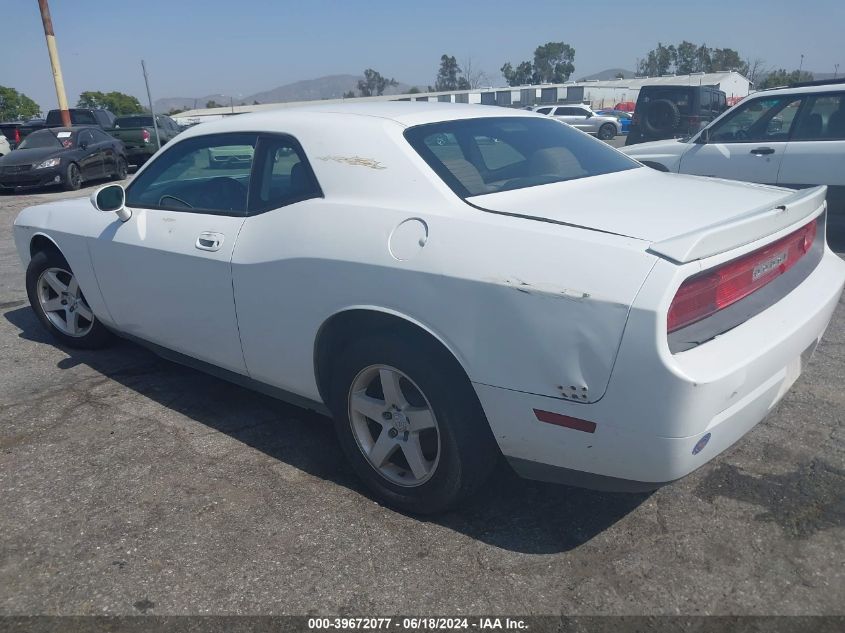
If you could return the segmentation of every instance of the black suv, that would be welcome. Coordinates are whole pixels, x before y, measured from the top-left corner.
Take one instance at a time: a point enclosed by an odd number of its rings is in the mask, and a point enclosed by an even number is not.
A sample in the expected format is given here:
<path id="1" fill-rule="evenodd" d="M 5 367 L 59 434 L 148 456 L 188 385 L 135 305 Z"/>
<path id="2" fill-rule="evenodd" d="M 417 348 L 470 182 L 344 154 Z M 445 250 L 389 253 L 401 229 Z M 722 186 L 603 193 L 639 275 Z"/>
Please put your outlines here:
<path id="1" fill-rule="evenodd" d="M 703 124 L 707 124 L 722 113 L 727 107 L 725 93 L 712 86 L 646 85 L 640 89 L 629 133 L 626 140 L 625 146 L 649 141 L 691 136 L 699 131 Z"/>

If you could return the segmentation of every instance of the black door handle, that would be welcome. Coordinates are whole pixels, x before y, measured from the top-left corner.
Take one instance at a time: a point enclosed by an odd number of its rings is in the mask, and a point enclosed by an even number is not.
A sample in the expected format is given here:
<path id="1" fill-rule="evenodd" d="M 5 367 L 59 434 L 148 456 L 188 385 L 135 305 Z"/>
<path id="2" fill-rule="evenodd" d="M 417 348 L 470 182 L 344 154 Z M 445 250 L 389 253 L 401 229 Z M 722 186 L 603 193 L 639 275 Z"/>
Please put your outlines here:
<path id="1" fill-rule="evenodd" d="M 750 151 L 751 154 L 760 155 L 769 155 L 775 153 L 775 151 L 773 148 L 765 147 L 755 148 Z"/>

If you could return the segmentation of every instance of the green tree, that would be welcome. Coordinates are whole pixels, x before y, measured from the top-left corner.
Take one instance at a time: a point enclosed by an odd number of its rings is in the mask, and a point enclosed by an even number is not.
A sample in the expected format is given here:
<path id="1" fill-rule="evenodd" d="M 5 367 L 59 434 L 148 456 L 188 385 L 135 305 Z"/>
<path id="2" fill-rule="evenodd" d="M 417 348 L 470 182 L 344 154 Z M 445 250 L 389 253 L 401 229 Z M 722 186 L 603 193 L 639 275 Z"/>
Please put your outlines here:
<path id="1" fill-rule="evenodd" d="M 166 113 L 170 116 L 173 116 L 181 113 L 187 111 L 187 109 L 185 108 L 172 108 Z"/>
<path id="2" fill-rule="evenodd" d="M 791 84 L 800 82 L 813 81 L 814 77 L 811 72 L 794 70 L 788 73 L 785 69 L 777 69 L 767 74 L 758 85 L 758 89 L 775 88 L 773 87 L 787 86 Z"/>
<path id="3" fill-rule="evenodd" d="M 416 86 L 414 86 L 409 89 L 409 94 L 418 94 L 421 92 L 419 88 Z"/>
<path id="4" fill-rule="evenodd" d="M 618 79 L 624 79 L 625 77 L 624 73 L 620 72 L 618 72 L 615 74 L 615 78 Z"/>
<path id="5" fill-rule="evenodd" d="M 458 89 L 458 78 L 461 70 L 455 57 L 444 54 L 441 57 L 440 65 L 434 86 L 436 91 L 449 91 Z"/>
<path id="6" fill-rule="evenodd" d="M 702 70 L 698 67 L 697 52 L 698 48 L 694 43 L 684 40 L 676 48 L 675 70 L 676 74 L 689 74 L 695 72 Z"/>
<path id="7" fill-rule="evenodd" d="M 349 90 L 343 94 L 343 98 L 355 98 L 356 94 L 355 94 L 354 90 Z"/>
<path id="8" fill-rule="evenodd" d="M 208 101 L 207 102 L 205 107 L 209 109 L 214 108 L 224 107 L 223 105 L 218 103 L 214 100 L 213 99 Z"/>
<path id="9" fill-rule="evenodd" d="M 727 71 L 735 71 L 747 76 L 749 69 L 748 64 L 742 60 L 738 52 L 733 49 L 727 48 L 714 48 L 711 52 L 710 72 Z"/>
<path id="10" fill-rule="evenodd" d="M 76 107 L 85 108 L 100 108 L 109 110 L 118 116 L 137 113 L 147 111 L 142 106 L 136 97 L 116 91 L 105 93 L 98 91 L 85 91 L 80 94 Z"/>
<path id="11" fill-rule="evenodd" d="M 399 85 L 394 78 L 385 78 L 378 72 L 373 69 L 369 68 L 364 71 L 364 79 L 358 81 L 358 89 L 362 96 L 366 97 L 375 95 L 379 96 L 383 95 L 384 91 L 387 87 Z"/>
<path id="12" fill-rule="evenodd" d="M 533 68 L 531 62 L 525 61 L 521 63 L 514 69 L 510 62 L 505 63 L 500 70 L 509 86 L 518 86 L 531 83 L 533 78 Z"/>
<path id="13" fill-rule="evenodd" d="M 7 120 L 28 119 L 40 114 L 40 107 L 30 98 L 24 94 L 19 92 L 13 88 L 0 86 L 0 120 Z"/>
<path id="14" fill-rule="evenodd" d="M 549 42 L 535 49 L 534 55 L 532 79 L 537 83 L 547 82 L 552 83 L 562 83 L 568 80 L 574 69 L 575 49 L 563 42 Z"/>
<path id="15" fill-rule="evenodd" d="M 637 73 L 641 75 L 656 76 L 667 74 L 677 58 L 677 50 L 673 45 L 665 46 L 659 42 L 657 48 L 649 51 L 646 57 L 639 62 L 637 69 Z"/>

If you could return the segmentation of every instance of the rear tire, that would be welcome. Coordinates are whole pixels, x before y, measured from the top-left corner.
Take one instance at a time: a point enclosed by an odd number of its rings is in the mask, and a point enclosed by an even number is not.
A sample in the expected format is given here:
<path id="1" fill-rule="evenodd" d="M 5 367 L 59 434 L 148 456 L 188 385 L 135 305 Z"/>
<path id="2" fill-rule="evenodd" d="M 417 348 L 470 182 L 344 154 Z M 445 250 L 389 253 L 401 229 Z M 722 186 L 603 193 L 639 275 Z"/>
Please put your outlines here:
<path id="1" fill-rule="evenodd" d="M 609 140 L 613 139 L 616 135 L 616 129 L 614 125 L 609 123 L 606 123 L 600 127 L 599 131 L 598 136 L 601 140 Z"/>
<path id="2" fill-rule="evenodd" d="M 329 400 L 340 445 L 355 471 L 369 488 L 386 504 L 408 512 L 424 514 L 442 512 L 474 492 L 487 478 L 498 460 L 499 451 L 482 409 L 467 377 L 448 352 L 422 336 L 393 332 L 362 338 L 346 347 L 333 369 Z M 406 406 L 395 406 L 396 393 Z"/>
<path id="3" fill-rule="evenodd" d="M 83 294 L 67 261 L 58 252 L 46 251 L 39 251 L 31 259 L 26 272 L 26 290 L 31 305 L 41 323 L 61 344 L 71 347 L 85 349 L 95 349 L 103 347 L 111 342 L 113 336 L 94 315 Z"/>

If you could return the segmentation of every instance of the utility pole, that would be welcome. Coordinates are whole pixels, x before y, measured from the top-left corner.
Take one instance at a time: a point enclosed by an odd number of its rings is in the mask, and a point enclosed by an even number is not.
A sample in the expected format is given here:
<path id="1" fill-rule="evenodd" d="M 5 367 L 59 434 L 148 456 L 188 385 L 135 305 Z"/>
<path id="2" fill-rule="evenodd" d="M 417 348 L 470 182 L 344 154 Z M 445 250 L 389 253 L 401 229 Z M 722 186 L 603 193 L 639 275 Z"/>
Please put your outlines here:
<path id="1" fill-rule="evenodd" d="M 838 71 L 839 65 L 838 63 L 834 65 L 835 67 L 834 79 L 836 79 L 838 75 Z"/>
<path id="2" fill-rule="evenodd" d="M 801 81 L 801 72 L 803 68 L 804 53 L 800 55 L 800 59 L 799 72 L 798 81 Z"/>
<path id="3" fill-rule="evenodd" d="M 147 73 L 144 60 L 141 60 L 142 69 L 144 77 L 148 99 L 152 116 L 153 125 L 156 138 L 157 149 L 161 148 L 159 132 L 150 91 Z"/>
<path id="4" fill-rule="evenodd" d="M 60 113 L 63 126 L 67 127 L 71 127 L 71 121 L 59 59 L 52 22 L 50 14 L 47 0 L 38 0 L 51 65 Z"/>

